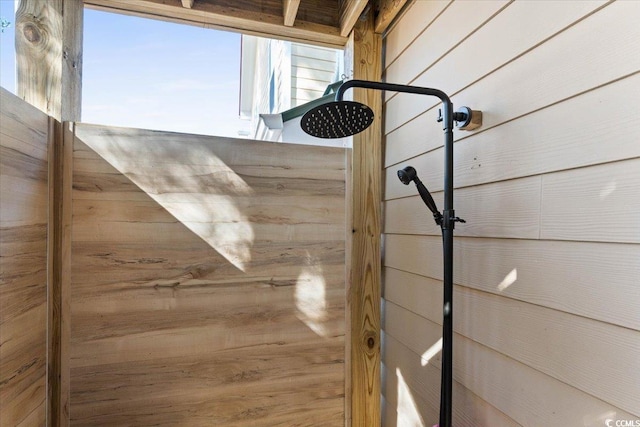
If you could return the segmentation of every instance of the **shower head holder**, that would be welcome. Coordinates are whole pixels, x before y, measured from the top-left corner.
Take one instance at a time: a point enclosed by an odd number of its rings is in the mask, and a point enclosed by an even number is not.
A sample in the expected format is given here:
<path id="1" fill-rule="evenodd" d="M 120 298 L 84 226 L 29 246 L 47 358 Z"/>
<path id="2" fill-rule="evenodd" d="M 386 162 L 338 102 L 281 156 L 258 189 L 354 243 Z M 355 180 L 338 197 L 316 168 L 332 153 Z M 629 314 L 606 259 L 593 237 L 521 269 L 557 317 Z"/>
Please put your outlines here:
<path id="1" fill-rule="evenodd" d="M 470 131 L 479 128 L 482 124 L 482 111 L 478 110 L 473 110 L 467 106 L 463 106 L 453 113 L 453 119 L 458 129 Z M 443 122 L 442 110 L 439 108 L 437 122 Z"/>

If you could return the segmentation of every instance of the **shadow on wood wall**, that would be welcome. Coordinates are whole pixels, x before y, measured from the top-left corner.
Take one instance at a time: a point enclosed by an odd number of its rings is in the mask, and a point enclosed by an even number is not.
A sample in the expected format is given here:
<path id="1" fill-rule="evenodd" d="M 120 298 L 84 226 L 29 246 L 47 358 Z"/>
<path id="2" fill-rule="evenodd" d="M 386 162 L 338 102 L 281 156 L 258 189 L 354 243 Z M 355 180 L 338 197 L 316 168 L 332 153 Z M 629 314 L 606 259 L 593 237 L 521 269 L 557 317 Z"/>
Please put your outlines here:
<path id="1" fill-rule="evenodd" d="M 241 425 L 344 424 L 345 268 L 345 149 L 298 146 L 77 124 L 74 153 L 71 310 L 71 417 L 73 425 Z"/>

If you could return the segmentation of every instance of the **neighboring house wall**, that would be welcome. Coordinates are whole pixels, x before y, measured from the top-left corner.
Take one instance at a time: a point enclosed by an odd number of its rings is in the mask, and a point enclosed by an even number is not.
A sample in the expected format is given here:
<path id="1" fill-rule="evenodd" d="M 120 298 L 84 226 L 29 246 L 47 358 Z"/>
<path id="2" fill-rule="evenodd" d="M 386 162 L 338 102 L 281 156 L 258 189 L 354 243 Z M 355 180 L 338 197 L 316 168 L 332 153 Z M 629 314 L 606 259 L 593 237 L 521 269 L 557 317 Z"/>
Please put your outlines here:
<path id="1" fill-rule="evenodd" d="M 439 88 L 451 95 L 455 106 L 467 105 L 484 112 L 484 126 L 476 132 L 455 131 L 455 213 L 469 222 L 456 226 L 454 283 L 454 426 L 604 426 L 606 419 L 637 419 L 640 415 L 640 266 L 640 25 L 640 1 L 510 2 L 415 1 L 386 37 L 385 81 Z M 435 121 L 439 105 L 436 98 L 387 93 L 385 106 L 384 285 L 383 397 L 385 425 L 432 425 L 438 420 L 442 302 L 442 262 L 440 233 L 413 186 L 401 186 L 395 171 L 411 164 L 442 207 L 443 171 L 442 127 Z"/>
<path id="2" fill-rule="evenodd" d="M 256 139 L 264 137 L 259 130 L 260 121 L 259 114 L 279 113 L 321 97 L 329 84 L 339 80 L 343 69 L 342 52 L 334 49 L 244 35 L 242 41 L 243 47 L 241 81 L 241 116 L 251 120 L 250 137 Z"/>
<path id="3" fill-rule="evenodd" d="M 338 52 L 334 49 L 291 43 L 291 107 L 295 107 L 316 99 L 322 97 L 328 85 L 339 80 L 341 67 L 337 58 L 342 56 L 342 52 Z"/>

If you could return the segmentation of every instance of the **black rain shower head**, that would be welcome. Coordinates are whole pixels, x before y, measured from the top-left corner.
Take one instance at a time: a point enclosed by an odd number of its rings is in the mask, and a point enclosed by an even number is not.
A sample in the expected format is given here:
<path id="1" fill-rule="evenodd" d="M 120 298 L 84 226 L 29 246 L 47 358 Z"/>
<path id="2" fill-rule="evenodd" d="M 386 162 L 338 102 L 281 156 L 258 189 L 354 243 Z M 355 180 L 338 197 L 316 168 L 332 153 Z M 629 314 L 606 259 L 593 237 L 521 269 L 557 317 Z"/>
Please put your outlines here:
<path id="1" fill-rule="evenodd" d="M 370 126 L 374 118 L 374 112 L 367 106 L 356 102 L 348 101 L 335 101 L 323 104 L 306 112 L 301 119 L 301 126 L 304 131 L 311 136 L 328 139 L 347 137 L 361 132 Z"/>

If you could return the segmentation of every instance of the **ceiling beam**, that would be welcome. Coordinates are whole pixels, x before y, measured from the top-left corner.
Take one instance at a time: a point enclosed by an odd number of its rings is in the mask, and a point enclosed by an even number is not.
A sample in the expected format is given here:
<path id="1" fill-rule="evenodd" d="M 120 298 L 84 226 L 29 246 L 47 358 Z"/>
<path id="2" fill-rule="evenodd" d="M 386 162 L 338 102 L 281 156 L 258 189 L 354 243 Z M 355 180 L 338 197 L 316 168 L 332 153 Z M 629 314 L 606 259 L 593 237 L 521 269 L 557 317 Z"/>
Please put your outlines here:
<path id="1" fill-rule="evenodd" d="M 191 9 L 193 6 L 195 0 L 181 0 L 182 2 L 182 6 L 185 8 Z"/>
<path id="2" fill-rule="evenodd" d="M 379 0 L 379 8 L 375 23 L 375 32 L 379 34 L 384 33 L 391 23 L 403 8 L 407 2 L 407 0 Z"/>
<path id="3" fill-rule="evenodd" d="M 368 0 L 343 0 L 341 4 L 340 13 L 340 35 L 344 37 L 348 36 L 367 5 Z"/>
<path id="4" fill-rule="evenodd" d="M 284 25 L 290 27 L 294 25 L 295 20 L 298 10 L 300 4 L 300 0 L 283 0 L 283 7 Z"/>
<path id="5" fill-rule="evenodd" d="M 196 2 L 191 9 L 182 7 L 181 0 L 85 0 L 84 4 L 88 7 L 100 10 L 191 25 L 265 37 L 281 39 L 341 49 L 346 45 L 347 38 L 341 35 L 338 27 L 297 20 L 292 27 L 283 26 L 283 16 L 263 13 L 241 9 L 234 6 L 242 2 L 223 2 L 229 6 L 204 2 Z"/>

